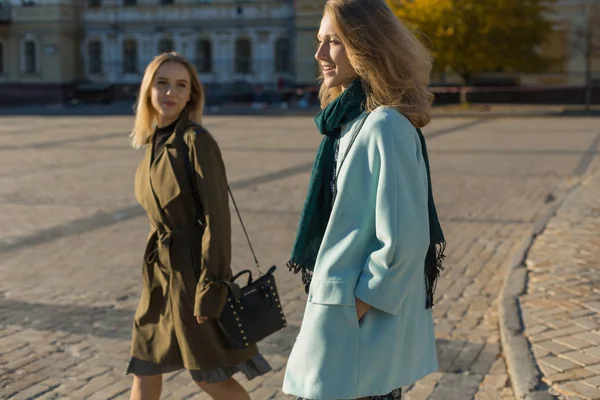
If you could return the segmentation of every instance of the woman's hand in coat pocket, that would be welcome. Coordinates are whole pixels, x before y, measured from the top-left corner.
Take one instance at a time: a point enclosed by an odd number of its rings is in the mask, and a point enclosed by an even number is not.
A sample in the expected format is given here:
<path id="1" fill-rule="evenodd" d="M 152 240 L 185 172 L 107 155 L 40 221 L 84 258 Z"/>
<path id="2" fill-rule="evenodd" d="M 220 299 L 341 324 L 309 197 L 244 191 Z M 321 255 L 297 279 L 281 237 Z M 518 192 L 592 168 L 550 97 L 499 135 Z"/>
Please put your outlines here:
<path id="1" fill-rule="evenodd" d="M 359 321 L 360 321 L 365 314 L 370 310 L 371 306 L 358 298 L 355 298 L 357 317 Z"/>

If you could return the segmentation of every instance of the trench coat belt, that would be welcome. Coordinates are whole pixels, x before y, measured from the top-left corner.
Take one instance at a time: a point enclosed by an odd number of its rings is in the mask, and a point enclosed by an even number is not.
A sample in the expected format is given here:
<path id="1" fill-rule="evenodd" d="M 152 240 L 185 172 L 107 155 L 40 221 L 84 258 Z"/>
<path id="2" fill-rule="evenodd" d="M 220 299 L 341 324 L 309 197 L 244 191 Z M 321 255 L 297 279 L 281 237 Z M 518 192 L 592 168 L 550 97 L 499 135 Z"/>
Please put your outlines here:
<path id="1" fill-rule="evenodd" d="M 177 228 L 170 230 L 167 228 L 157 228 L 155 233 L 150 240 L 154 240 L 156 236 L 156 246 L 147 256 L 146 262 L 149 264 L 155 262 L 157 255 L 163 263 L 166 261 L 160 258 L 160 254 L 166 256 L 168 262 L 171 242 L 173 240 L 185 240 L 190 242 L 193 240 L 201 240 L 204 230 L 204 225 L 195 225 L 191 227 Z"/>

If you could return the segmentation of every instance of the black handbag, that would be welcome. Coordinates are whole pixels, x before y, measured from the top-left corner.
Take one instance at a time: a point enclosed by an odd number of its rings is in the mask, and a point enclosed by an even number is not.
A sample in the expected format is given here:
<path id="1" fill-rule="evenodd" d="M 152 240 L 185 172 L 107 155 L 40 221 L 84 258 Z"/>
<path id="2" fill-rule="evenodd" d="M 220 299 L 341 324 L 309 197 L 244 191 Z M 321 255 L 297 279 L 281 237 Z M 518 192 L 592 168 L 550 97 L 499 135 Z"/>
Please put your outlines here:
<path id="1" fill-rule="evenodd" d="M 256 343 L 286 326 L 286 320 L 280 302 L 273 273 L 277 267 L 273 266 L 263 276 L 262 272 L 257 280 L 252 281 L 252 274 L 250 270 L 244 270 L 240 272 L 233 278 L 233 282 L 244 274 L 248 274 L 248 280 L 245 287 L 231 285 L 226 305 L 218 320 L 218 324 L 223 334 L 225 341 L 230 348 L 237 349 L 242 349 Z"/>
<path id="2" fill-rule="evenodd" d="M 259 274 L 257 279 L 253 281 L 252 272 L 248 269 L 242 270 L 232 278 L 231 282 L 225 282 L 229 287 L 227 302 L 218 320 L 218 324 L 228 347 L 232 349 L 243 349 L 255 344 L 266 337 L 284 328 L 287 324 L 280 301 L 275 281 L 274 272 L 277 266 L 273 266 L 263 275 L 260 266 L 233 195 L 228 185 L 228 190 L 253 257 Z M 181 134 L 180 141 L 183 145 L 182 152 L 188 177 L 191 181 L 194 200 L 196 204 L 196 219 L 200 220 L 204 214 L 202 206 L 198 198 L 187 147 Z M 247 273 L 248 279 L 245 286 L 241 287 L 235 281 Z"/>

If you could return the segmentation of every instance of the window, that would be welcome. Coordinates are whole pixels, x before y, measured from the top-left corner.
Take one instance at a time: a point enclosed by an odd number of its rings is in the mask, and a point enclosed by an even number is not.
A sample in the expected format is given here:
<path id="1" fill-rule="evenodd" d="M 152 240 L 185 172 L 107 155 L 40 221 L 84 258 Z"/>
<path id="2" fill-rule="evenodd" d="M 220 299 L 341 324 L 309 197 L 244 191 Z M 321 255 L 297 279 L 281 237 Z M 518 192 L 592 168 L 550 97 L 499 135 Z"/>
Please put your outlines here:
<path id="1" fill-rule="evenodd" d="M 4 47 L 3 43 L 0 42 L 0 74 L 2 74 L 5 72 L 4 67 Z"/>
<path id="2" fill-rule="evenodd" d="M 37 64 L 36 43 L 31 40 L 27 40 L 24 44 L 24 72 L 30 74 L 36 73 L 37 69 Z"/>
<path id="3" fill-rule="evenodd" d="M 251 58 L 252 54 L 251 43 L 249 39 L 245 38 L 240 38 L 236 41 L 235 50 L 235 72 L 241 74 L 247 74 L 251 73 Z"/>
<path id="4" fill-rule="evenodd" d="M 123 6 L 126 7 L 132 7 L 137 5 L 137 0 L 123 0 Z"/>
<path id="5" fill-rule="evenodd" d="M 102 43 L 99 41 L 93 41 L 88 44 L 89 74 L 102 74 L 103 65 L 102 48 Z"/>
<path id="6" fill-rule="evenodd" d="M 98 8 L 102 6 L 102 0 L 88 0 L 87 3 L 89 8 Z"/>
<path id="7" fill-rule="evenodd" d="M 196 42 L 196 52 L 195 61 L 196 67 L 199 73 L 212 73 L 212 46 L 210 40 L 206 39 L 201 39 Z"/>
<path id="8" fill-rule="evenodd" d="M 170 5 L 174 4 L 174 0 L 160 0 L 160 4 L 163 5 Z"/>
<path id="9" fill-rule="evenodd" d="M 158 54 L 161 54 L 165 52 L 169 52 L 174 51 L 174 44 L 172 40 L 168 38 L 164 38 L 159 41 L 158 46 Z"/>
<path id="10" fill-rule="evenodd" d="M 126 39 L 123 44 L 123 73 L 138 73 L 138 50 L 137 41 L 130 39 Z"/>
<path id="11" fill-rule="evenodd" d="M 279 73 L 285 73 L 290 72 L 290 63 L 291 59 L 290 48 L 290 40 L 286 38 L 279 38 L 275 43 L 275 71 Z"/>

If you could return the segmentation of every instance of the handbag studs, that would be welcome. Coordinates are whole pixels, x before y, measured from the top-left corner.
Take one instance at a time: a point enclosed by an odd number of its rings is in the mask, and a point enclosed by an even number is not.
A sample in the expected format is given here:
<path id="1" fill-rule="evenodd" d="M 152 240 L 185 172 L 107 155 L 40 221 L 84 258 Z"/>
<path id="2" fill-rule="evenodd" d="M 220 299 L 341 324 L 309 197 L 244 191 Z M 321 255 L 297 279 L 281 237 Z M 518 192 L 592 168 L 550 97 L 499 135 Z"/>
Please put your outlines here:
<path id="1" fill-rule="evenodd" d="M 229 346 L 233 348 L 247 348 L 273 332 L 287 326 L 287 322 L 283 311 L 283 307 L 277 291 L 276 284 L 273 276 L 262 277 L 256 281 L 249 281 L 247 287 L 241 288 L 244 303 L 237 301 L 232 289 L 228 296 L 228 302 L 231 308 L 227 309 L 220 324 L 226 335 Z M 281 319 L 278 320 L 275 310 L 279 310 Z M 273 274 L 271 269 L 267 275 Z M 260 321 L 266 321 L 263 323 L 256 323 Z"/>

